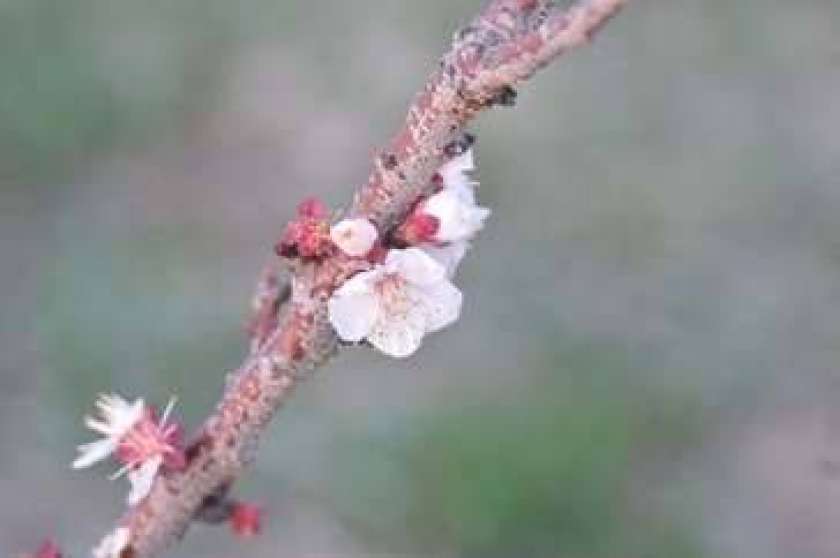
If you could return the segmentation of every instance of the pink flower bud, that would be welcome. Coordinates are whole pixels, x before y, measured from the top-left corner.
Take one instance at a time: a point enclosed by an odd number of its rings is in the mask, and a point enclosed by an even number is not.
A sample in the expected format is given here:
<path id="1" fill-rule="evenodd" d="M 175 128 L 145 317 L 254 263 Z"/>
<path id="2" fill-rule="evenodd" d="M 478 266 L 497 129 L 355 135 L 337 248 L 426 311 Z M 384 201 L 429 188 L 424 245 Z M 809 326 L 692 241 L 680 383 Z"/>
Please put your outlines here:
<path id="1" fill-rule="evenodd" d="M 256 536 L 261 532 L 263 511 L 261 507 L 247 502 L 237 502 L 233 507 L 229 520 L 231 529 L 237 536 L 246 538 Z"/>
<path id="2" fill-rule="evenodd" d="M 394 235 L 400 245 L 411 246 L 415 246 L 434 241 L 440 225 L 439 218 L 424 211 L 424 204 L 420 204 L 403 223 L 397 230 Z"/>
<path id="3" fill-rule="evenodd" d="M 298 207 L 296 219 L 288 223 L 280 240 L 275 247 L 276 253 L 282 257 L 289 258 L 299 257 L 312 259 L 324 257 L 330 254 L 333 249 L 329 228 L 327 207 L 318 198 L 306 198 Z"/>

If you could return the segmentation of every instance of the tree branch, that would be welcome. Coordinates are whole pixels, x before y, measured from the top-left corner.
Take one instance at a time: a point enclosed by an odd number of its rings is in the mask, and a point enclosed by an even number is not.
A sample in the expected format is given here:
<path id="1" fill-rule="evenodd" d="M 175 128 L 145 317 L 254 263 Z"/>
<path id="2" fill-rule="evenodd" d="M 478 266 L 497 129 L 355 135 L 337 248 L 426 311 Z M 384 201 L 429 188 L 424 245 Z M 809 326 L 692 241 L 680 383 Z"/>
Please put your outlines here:
<path id="1" fill-rule="evenodd" d="M 129 530 L 128 541 L 119 554 L 120 558 L 143 558 L 155 556 L 180 538 L 193 520 L 212 516 L 213 507 L 224 501 L 227 490 L 253 458 L 259 436 L 300 379 L 334 354 L 339 342 L 327 318 L 326 303 L 331 293 L 360 268 L 353 260 L 338 253 L 317 261 L 300 261 L 293 263 L 289 292 L 284 293 L 275 276 L 265 275 L 258 290 L 252 333 L 252 350 L 239 369 L 229 374 L 223 396 L 188 448 L 186 469 L 159 475 L 148 497 L 127 511 L 115 527 Z M 384 239 L 399 225 L 418 200 L 429 193 L 434 173 L 447 157 L 447 151 L 462 138 L 465 125 L 479 112 L 496 104 L 511 105 L 515 97 L 514 86 L 564 52 L 585 42 L 624 5 L 624 0 L 579 0 L 565 8 L 546 0 L 491 0 L 474 20 L 455 35 L 451 48 L 412 104 L 402 128 L 375 161 L 367 183 L 356 193 L 348 215 L 371 219 Z"/>

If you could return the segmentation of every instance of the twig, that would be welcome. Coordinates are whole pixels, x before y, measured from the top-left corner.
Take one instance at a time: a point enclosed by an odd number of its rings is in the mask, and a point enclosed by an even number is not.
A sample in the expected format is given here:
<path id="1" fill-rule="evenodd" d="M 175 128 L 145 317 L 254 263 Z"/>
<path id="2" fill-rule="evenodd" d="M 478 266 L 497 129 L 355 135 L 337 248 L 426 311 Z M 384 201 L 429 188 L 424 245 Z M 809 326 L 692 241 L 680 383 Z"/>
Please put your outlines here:
<path id="1" fill-rule="evenodd" d="M 291 289 L 285 302 L 277 278 L 268 274 L 261 283 L 252 333 L 252 350 L 239 369 L 230 374 L 222 397 L 214 412 L 207 418 L 187 450 L 187 468 L 159 476 L 148 496 L 120 518 L 116 528 L 128 529 L 128 541 L 120 554 L 120 558 L 144 558 L 157 555 L 181 537 L 192 521 L 198 518 L 211 519 L 214 506 L 226 501 L 226 492 L 254 456 L 258 438 L 299 380 L 330 357 L 339 345 L 327 318 L 326 302 L 331 293 L 358 269 L 351 260 L 338 253 L 318 261 L 297 263 L 292 270 Z M 473 21 L 456 34 L 451 48 L 410 107 L 404 126 L 377 159 L 367 182 L 356 194 L 348 215 L 371 219 L 384 237 L 400 224 L 417 200 L 428 193 L 433 174 L 462 135 L 464 127 L 479 111 L 497 105 L 511 105 L 515 98 L 514 86 L 562 53 L 586 42 L 624 4 L 624 0 L 579 0 L 565 8 L 544 0 L 491 0 Z"/>

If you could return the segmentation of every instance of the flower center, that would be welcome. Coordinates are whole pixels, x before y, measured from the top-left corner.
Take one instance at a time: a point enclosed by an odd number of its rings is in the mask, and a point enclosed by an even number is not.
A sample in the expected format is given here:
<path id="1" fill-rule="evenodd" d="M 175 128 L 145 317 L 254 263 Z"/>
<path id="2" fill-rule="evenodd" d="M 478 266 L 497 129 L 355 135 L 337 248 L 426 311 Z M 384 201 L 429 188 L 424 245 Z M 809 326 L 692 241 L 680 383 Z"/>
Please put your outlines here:
<path id="1" fill-rule="evenodd" d="M 160 457 L 167 461 L 179 454 L 178 443 L 180 432 L 177 424 L 172 424 L 163 426 L 156 424 L 152 418 L 147 416 L 141 420 L 121 439 L 116 453 L 119 460 L 128 466 L 134 468 L 154 457 Z"/>
<path id="2" fill-rule="evenodd" d="M 407 296 L 407 282 L 403 276 L 397 273 L 392 272 L 384 274 L 381 279 L 377 281 L 374 288 L 382 308 L 386 314 L 392 317 L 403 316 L 407 314 L 413 305 L 409 296 Z"/>

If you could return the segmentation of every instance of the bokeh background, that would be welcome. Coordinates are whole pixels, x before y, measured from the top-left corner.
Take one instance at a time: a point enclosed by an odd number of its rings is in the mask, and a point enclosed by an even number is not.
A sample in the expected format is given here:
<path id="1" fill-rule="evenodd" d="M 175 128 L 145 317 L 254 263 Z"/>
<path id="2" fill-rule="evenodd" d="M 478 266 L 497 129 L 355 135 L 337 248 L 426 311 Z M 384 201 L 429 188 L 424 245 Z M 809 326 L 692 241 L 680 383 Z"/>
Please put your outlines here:
<path id="1" fill-rule="evenodd" d="M 465 312 L 453 329 L 430 338 L 416 357 L 403 363 L 363 350 L 348 350 L 304 385 L 269 431 L 254 469 L 238 487 L 240 495 L 264 505 L 269 515 L 265 533 L 252 541 L 237 541 L 224 529 L 196 526 L 171 556 L 215 558 L 337 556 L 636 558 L 826 558 L 840 555 L 840 49 L 840 3 L 829 0 L 634 2 L 593 43 L 552 66 L 522 89 L 516 110 L 493 110 L 476 124 L 482 201 L 495 212 L 457 278 L 466 293 Z M 90 438 L 80 422 L 97 392 L 112 390 L 162 403 L 174 392 L 187 425 L 197 426 L 246 348 L 242 329 L 256 276 L 299 198 L 314 194 L 339 207 L 365 178 L 373 151 L 390 136 L 451 35 L 476 9 L 479 0 L 376 1 L 186 0 L 2 0 L 0 15 L 0 556 L 31 550 L 46 536 L 54 536 L 72 556 L 82 556 L 121 510 L 126 486 L 105 480 L 110 470 L 70 471 L 75 445 Z"/>

